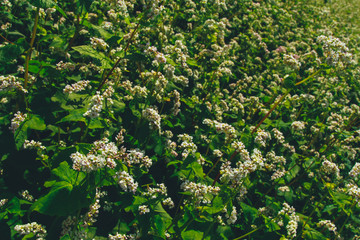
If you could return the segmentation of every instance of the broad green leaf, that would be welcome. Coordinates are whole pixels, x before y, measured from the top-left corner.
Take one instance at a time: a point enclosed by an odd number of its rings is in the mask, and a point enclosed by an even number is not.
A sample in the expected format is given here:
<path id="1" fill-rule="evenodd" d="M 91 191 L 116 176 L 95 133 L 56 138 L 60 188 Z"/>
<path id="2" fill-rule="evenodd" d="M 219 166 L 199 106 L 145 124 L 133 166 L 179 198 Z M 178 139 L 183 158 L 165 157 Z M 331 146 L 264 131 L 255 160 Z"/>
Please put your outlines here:
<path id="1" fill-rule="evenodd" d="M 87 123 L 86 122 L 86 118 L 82 115 L 87 111 L 86 108 L 81 108 L 83 109 L 77 109 L 70 112 L 70 114 L 64 117 L 59 121 L 56 123 L 69 122 L 79 122 L 79 121 Z"/>
<path id="2" fill-rule="evenodd" d="M 154 218 L 154 223 L 155 229 L 154 229 L 158 236 L 159 235 L 161 237 L 165 238 L 166 227 L 165 222 L 164 222 L 162 217 L 159 215 L 155 215 Z"/>
<path id="3" fill-rule="evenodd" d="M 40 213 L 52 216 L 66 216 L 74 214 L 79 210 L 90 205 L 91 199 L 87 198 L 88 193 L 85 189 L 78 186 L 74 186 L 70 183 L 65 181 L 60 181 L 53 185 L 49 193 L 44 196 L 40 198 L 32 205 L 31 210 L 36 211 Z"/>
<path id="4" fill-rule="evenodd" d="M 203 236 L 203 232 L 198 231 L 194 230 L 188 230 L 190 231 L 185 231 L 181 232 L 181 237 L 182 235 L 183 240 L 202 240 Z"/>
<path id="5" fill-rule="evenodd" d="M 93 58 L 99 60 L 104 68 L 112 68 L 111 61 L 107 56 L 106 58 L 105 54 L 94 49 L 91 46 L 87 45 L 83 45 L 79 46 L 75 46 L 71 48 L 85 56 L 88 56 Z"/>
<path id="6" fill-rule="evenodd" d="M 78 185 L 85 177 L 85 174 L 81 172 L 78 172 L 72 169 L 66 161 L 60 163 L 59 167 L 56 168 L 52 170 L 52 173 L 56 176 L 57 176 L 59 180 L 67 182 L 74 185 Z"/>
<path id="7" fill-rule="evenodd" d="M 215 214 L 222 211 L 224 208 L 224 204 L 222 198 L 220 196 L 216 196 L 212 202 L 211 206 L 205 206 L 203 207 L 204 211 L 208 212 L 210 214 Z"/>
<path id="8" fill-rule="evenodd" d="M 38 115 L 32 115 L 30 119 L 30 120 L 27 121 L 26 124 L 28 127 L 28 128 L 38 130 L 44 130 L 46 129 L 46 125 L 43 119 Z"/>

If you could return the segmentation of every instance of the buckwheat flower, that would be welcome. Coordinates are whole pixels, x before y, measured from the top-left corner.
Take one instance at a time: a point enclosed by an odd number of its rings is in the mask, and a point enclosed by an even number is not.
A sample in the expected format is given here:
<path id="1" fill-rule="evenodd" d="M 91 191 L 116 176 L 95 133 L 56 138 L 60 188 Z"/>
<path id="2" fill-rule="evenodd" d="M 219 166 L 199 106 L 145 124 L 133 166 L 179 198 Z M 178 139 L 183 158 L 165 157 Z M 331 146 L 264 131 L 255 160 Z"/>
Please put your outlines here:
<path id="1" fill-rule="evenodd" d="M 92 47 L 95 49 L 107 50 L 105 49 L 109 47 L 109 46 L 104 40 L 99 38 L 93 37 L 90 38 L 90 39 Z"/>
<path id="2" fill-rule="evenodd" d="M 31 222 L 33 223 L 30 223 L 22 225 L 16 225 L 13 229 L 21 235 L 27 235 L 33 233 L 37 238 L 37 240 L 44 240 L 47 234 L 47 232 L 43 226 L 35 222 Z"/>
<path id="3" fill-rule="evenodd" d="M 142 115 L 145 119 L 149 121 L 149 125 L 151 129 L 157 129 L 159 132 L 160 134 L 161 130 L 160 121 L 161 121 L 161 117 L 158 112 L 158 110 L 154 107 L 148 107 L 142 111 Z"/>
<path id="4" fill-rule="evenodd" d="M 20 79 L 15 76 L 11 75 L 7 75 L 9 76 L 0 76 L 0 92 L 4 91 L 8 91 L 14 89 L 16 89 L 24 93 L 25 93 L 29 92 L 21 85 L 23 84 L 20 80 Z"/>
<path id="5" fill-rule="evenodd" d="M 24 122 L 27 117 L 27 114 L 24 114 L 19 111 L 18 112 L 14 114 L 14 118 L 11 121 L 11 126 L 9 128 L 14 134 L 15 132 L 19 127 L 22 122 Z"/>
<path id="6" fill-rule="evenodd" d="M 213 149 L 213 155 L 218 158 L 220 158 L 224 155 L 223 154 L 219 149 L 215 149 L 214 151 Z"/>
<path id="7" fill-rule="evenodd" d="M 88 117 L 93 118 L 99 117 L 103 107 L 103 96 L 100 95 L 100 92 L 98 92 L 91 98 L 90 107 L 89 105 L 89 110 L 83 114 L 84 117 Z"/>
<path id="8" fill-rule="evenodd" d="M 63 61 L 60 61 L 60 62 L 56 64 L 56 69 L 60 71 L 62 70 L 66 70 L 73 71 L 75 70 L 75 64 L 71 63 L 72 62 L 68 62 L 64 63 Z"/>
<path id="9" fill-rule="evenodd" d="M 85 88 L 89 86 L 90 81 L 86 80 L 82 80 L 78 82 L 71 85 L 66 85 L 63 91 L 65 93 L 70 93 L 77 92 L 87 89 Z"/>
<path id="10" fill-rule="evenodd" d="M 212 202 L 208 195 L 214 195 L 220 192 L 220 188 L 218 187 L 204 185 L 206 184 L 192 182 L 188 180 L 184 180 L 186 181 L 182 183 L 180 187 L 182 189 L 186 192 L 190 192 L 195 200 L 196 200 L 196 204 L 204 203 L 204 204 Z"/>
<path id="11" fill-rule="evenodd" d="M 118 182 L 118 183 L 123 190 L 127 192 L 131 192 L 135 193 L 137 189 L 138 185 L 138 183 L 136 183 L 131 175 L 124 171 L 120 172 L 116 172 L 115 176 L 114 177 Z"/>
<path id="12" fill-rule="evenodd" d="M 142 206 L 139 206 L 139 214 L 142 215 L 150 212 L 150 208 L 149 210 L 148 206 L 144 205 L 140 205 Z"/>
<path id="13" fill-rule="evenodd" d="M 323 226 L 330 231 L 334 232 L 335 234 L 337 229 L 335 225 L 335 224 L 330 221 L 331 220 L 322 220 L 317 224 L 319 227 L 323 227 Z"/>
<path id="14" fill-rule="evenodd" d="M 230 225 L 230 224 L 234 224 L 236 222 L 237 218 L 237 213 L 236 208 L 234 205 L 232 211 L 230 214 L 230 216 L 227 212 L 226 215 L 225 215 L 227 219 L 226 223 Z"/>
<path id="15" fill-rule="evenodd" d="M 271 180 L 275 180 L 280 178 L 284 176 L 286 172 L 284 169 L 279 169 L 275 171 L 271 177 Z M 280 188 L 279 189 L 280 191 Z"/>
<path id="16" fill-rule="evenodd" d="M 167 206 L 171 209 L 172 208 L 174 208 L 175 204 L 174 203 L 170 197 L 167 198 L 162 201 L 163 205 Z"/>
<path id="17" fill-rule="evenodd" d="M 290 190 L 291 189 L 287 186 L 282 186 L 278 188 L 279 191 L 284 192 L 289 192 Z"/>
<path id="18" fill-rule="evenodd" d="M 88 227 L 94 224 L 97 220 L 96 218 L 97 218 L 99 212 L 100 204 L 100 200 L 98 199 L 96 199 L 94 203 L 90 205 L 88 212 L 83 216 L 83 222 L 82 226 L 84 227 Z"/>
<path id="19" fill-rule="evenodd" d="M 131 237 L 128 235 L 118 233 L 114 235 L 109 234 L 108 239 L 111 240 L 127 240 L 134 239 L 136 238 Z"/>
<path id="20" fill-rule="evenodd" d="M 305 129 L 305 122 L 299 121 L 295 121 L 291 124 L 291 128 L 295 131 L 301 131 Z"/>
<path id="21" fill-rule="evenodd" d="M 24 149 L 35 149 L 44 150 L 47 148 L 43 146 L 42 147 L 42 143 L 38 141 L 30 140 L 32 141 L 26 140 L 25 139 L 24 146 L 23 144 Z"/>
<path id="22" fill-rule="evenodd" d="M 348 47 L 341 41 L 339 39 L 332 36 L 326 36 L 322 35 L 317 38 L 317 42 L 321 43 L 323 46 L 323 51 L 326 58 L 327 65 L 328 64 L 332 66 L 336 66 L 343 63 L 350 63 L 352 59 L 352 55 L 349 51 Z"/>
<path id="23" fill-rule="evenodd" d="M 290 237 L 288 238 L 292 238 L 291 239 L 296 237 L 297 233 L 297 229 L 298 225 L 299 217 L 295 215 L 295 212 L 290 215 L 290 220 L 287 225 L 286 227 L 288 236 Z"/>
<path id="24" fill-rule="evenodd" d="M 195 156 L 196 150 L 197 152 L 197 147 L 193 142 L 193 137 L 188 135 L 189 134 L 179 134 L 178 137 L 178 142 L 182 142 L 181 143 L 179 146 L 180 149 L 183 149 L 182 156 L 183 159 L 186 159 L 189 154 Z"/>
<path id="25" fill-rule="evenodd" d="M 360 173 L 360 163 L 356 163 L 353 167 L 349 173 L 349 176 L 353 178 L 356 178 Z"/>
<path id="26" fill-rule="evenodd" d="M 260 129 L 260 130 L 257 131 L 257 134 L 254 141 L 261 146 L 264 147 L 266 146 L 266 141 L 270 139 L 271 139 L 271 137 L 270 133 L 267 132 Z"/>
<path id="27" fill-rule="evenodd" d="M 322 163 L 322 167 L 319 169 L 323 172 L 328 175 L 333 175 L 337 178 L 341 177 L 340 176 L 340 170 L 336 164 L 332 162 L 328 161 L 330 160 L 325 159 Z"/>
<path id="28" fill-rule="evenodd" d="M 299 69 L 301 67 L 301 63 L 298 60 L 299 56 L 295 55 L 292 55 L 284 54 L 284 62 L 287 66 L 288 65 L 294 69 Z"/>
<path id="29" fill-rule="evenodd" d="M 1 199 L 0 202 L 0 208 L 4 206 L 8 201 L 8 199 Z"/>

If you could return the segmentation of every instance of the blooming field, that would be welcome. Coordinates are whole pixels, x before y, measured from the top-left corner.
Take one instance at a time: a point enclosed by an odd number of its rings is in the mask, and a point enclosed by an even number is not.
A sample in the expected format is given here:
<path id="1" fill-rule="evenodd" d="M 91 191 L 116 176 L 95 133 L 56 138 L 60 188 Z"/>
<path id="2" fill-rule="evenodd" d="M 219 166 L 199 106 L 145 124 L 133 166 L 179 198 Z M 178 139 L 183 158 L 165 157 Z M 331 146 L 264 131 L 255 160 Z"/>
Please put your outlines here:
<path id="1" fill-rule="evenodd" d="M 0 145 L 0 230 L 2 239 L 145 239 L 221 240 L 225 239 L 360 239 L 360 193 L 359 180 L 360 102 L 359 38 L 350 16 L 344 23 L 328 4 L 291 0 L 78 0 L 1 0 L 0 5 Z"/>

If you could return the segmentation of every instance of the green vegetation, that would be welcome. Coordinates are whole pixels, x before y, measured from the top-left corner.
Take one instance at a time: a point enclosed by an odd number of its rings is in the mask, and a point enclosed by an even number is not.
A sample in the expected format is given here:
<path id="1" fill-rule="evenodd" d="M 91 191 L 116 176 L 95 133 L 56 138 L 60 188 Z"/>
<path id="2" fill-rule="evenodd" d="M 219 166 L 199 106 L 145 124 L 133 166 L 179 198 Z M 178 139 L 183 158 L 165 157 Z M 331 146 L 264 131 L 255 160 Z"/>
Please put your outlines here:
<path id="1" fill-rule="evenodd" d="M 360 1 L 288 0 L 198 0 L 1 0 L 0 5 L 0 225 L 1 239 L 145 239 L 220 240 L 227 239 L 359 239 L 360 190 L 359 183 L 360 120 L 359 21 Z"/>

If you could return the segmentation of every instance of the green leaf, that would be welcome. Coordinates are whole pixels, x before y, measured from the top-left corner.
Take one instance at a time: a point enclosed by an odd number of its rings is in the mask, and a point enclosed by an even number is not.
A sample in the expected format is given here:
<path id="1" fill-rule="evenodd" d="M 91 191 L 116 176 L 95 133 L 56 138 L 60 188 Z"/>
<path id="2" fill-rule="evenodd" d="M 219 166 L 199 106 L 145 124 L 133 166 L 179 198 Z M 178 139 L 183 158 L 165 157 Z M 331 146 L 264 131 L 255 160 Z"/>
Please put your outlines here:
<path id="1" fill-rule="evenodd" d="M 210 214 L 215 214 L 222 211 L 224 208 L 224 206 L 222 198 L 220 196 L 216 196 L 213 201 L 211 207 L 207 206 L 205 206 L 203 207 L 204 211 L 208 212 Z"/>
<path id="2" fill-rule="evenodd" d="M 183 231 L 181 234 L 181 235 L 183 239 L 184 240 L 202 240 L 203 236 L 203 233 L 199 231 L 194 230 L 190 230 L 188 231 Z"/>
<path id="3" fill-rule="evenodd" d="M 158 235 L 163 238 L 165 238 L 166 227 L 165 223 L 162 218 L 161 216 L 157 215 L 155 215 L 154 218 L 154 224 L 155 228 L 154 229 L 157 234 Z"/>
<path id="4" fill-rule="evenodd" d="M 16 59 L 22 54 L 24 50 L 23 47 L 17 45 L 9 44 L 5 46 L 0 48 L 0 63 L 8 63 L 15 59 Z"/>
<path id="5" fill-rule="evenodd" d="M 106 57 L 104 53 L 97 51 L 90 46 L 88 45 L 82 45 L 80 46 L 75 46 L 71 48 L 85 56 L 87 56 L 91 57 L 100 61 L 102 66 L 105 68 L 112 68 L 111 61 L 108 57 Z"/>
<path id="6" fill-rule="evenodd" d="M 56 176 L 60 181 L 64 181 L 69 183 L 73 185 L 77 185 L 84 179 L 86 175 L 84 173 L 80 172 L 78 172 L 70 168 L 69 164 L 65 161 L 60 163 L 59 167 L 56 168 L 52 170 L 52 174 Z"/>
<path id="7" fill-rule="evenodd" d="M 25 125 L 26 121 L 24 124 L 23 124 L 16 130 L 15 135 L 15 143 L 17 150 L 20 150 L 22 147 L 26 139 L 27 141 L 28 137 L 28 126 L 26 123 Z"/>
<path id="8" fill-rule="evenodd" d="M 43 119 L 38 115 L 32 115 L 29 121 L 26 122 L 26 125 L 31 129 L 40 130 L 44 130 L 46 129 L 46 125 Z"/>
<path id="9" fill-rule="evenodd" d="M 31 210 L 36 211 L 40 213 L 52 216 L 66 216 L 74 214 L 82 208 L 90 205 L 91 201 L 87 196 L 87 190 L 78 186 L 74 186 L 70 183 L 65 181 L 60 181 L 53 185 L 49 193 L 44 196 L 40 198 L 32 205 Z"/>
<path id="10" fill-rule="evenodd" d="M 64 117 L 59 121 L 56 123 L 69 122 L 85 122 L 86 124 L 86 118 L 82 115 L 88 110 L 85 108 L 81 108 L 83 109 L 77 109 L 70 112 L 70 114 Z"/>
<path id="11" fill-rule="evenodd" d="M 57 4 L 53 1 L 51 0 L 32 0 L 31 3 L 33 6 L 46 9 L 49 8 L 53 7 Z"/>

